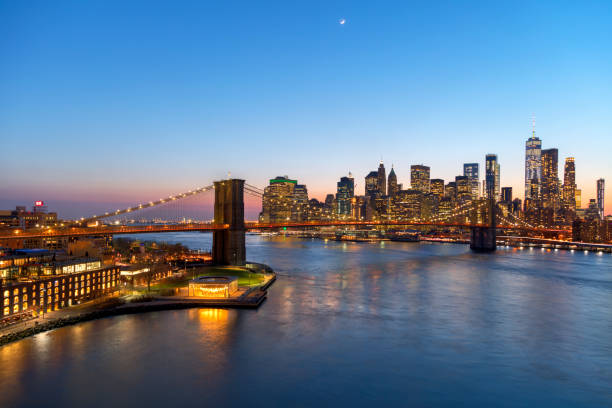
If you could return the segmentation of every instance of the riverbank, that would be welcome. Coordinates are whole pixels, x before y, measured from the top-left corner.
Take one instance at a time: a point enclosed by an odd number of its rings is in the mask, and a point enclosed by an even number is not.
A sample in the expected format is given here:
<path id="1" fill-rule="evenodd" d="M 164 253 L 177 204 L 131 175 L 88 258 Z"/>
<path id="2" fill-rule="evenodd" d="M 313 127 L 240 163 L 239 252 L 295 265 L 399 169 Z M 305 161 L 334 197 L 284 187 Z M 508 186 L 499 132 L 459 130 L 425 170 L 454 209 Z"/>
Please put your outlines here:
<path id="1" fill-rule="evenodd" d="M 498 236 L 497 248 L 505 247 L 521 249 L 532 249 L 537 248 L 543 251 L 559 251 L 559 250 L 572 252 L 577 251 L 592 252 L 598 254 L 612 254 L 612 244 L 600 243 L 588 243 L 539 238 L 527 238 L 507 236 Z M 409 241 L 394 241 L 393 239 L 381 238 L 370 238 L 366 240 L 354 239 L 338 239 L 314 235 L 310 236 L 286 235 L 288 237 L 307 240 L 312 239 L 324 240 L 325 241 L 363 243 L 374 243 L 386 241 L 397 242 L 426 243 L 455 244 L 466 245 L 470 245 L 470 240 L 463 238 L 453 238 L 441 237 L 421 236 L 419 240 Z"/>
<path id="2" fill-rule="evenodd" d="M 183 296 L 171 296 L 145 295 L 138 297 L 118 297 L 108 298 L 103 301 L 98 300 L 90 303 L 48 313 L 46 318 L 39 317 L 28 321 L 10 326 L 0 330 L 0 347 L 7 344 L 44 332 L 97 319 L 133 314 L 159 311 L 206 307 L 207 308 L 230 308 L 257 309 L 267 299 L 267 290 L 276 280 L 276 274 L 268 268 L 268 274 L 272 275 L 267 278 L 261 286 L 255 287 L 250 287 L 239 296 L 234 298 L 206 299 Z"/>

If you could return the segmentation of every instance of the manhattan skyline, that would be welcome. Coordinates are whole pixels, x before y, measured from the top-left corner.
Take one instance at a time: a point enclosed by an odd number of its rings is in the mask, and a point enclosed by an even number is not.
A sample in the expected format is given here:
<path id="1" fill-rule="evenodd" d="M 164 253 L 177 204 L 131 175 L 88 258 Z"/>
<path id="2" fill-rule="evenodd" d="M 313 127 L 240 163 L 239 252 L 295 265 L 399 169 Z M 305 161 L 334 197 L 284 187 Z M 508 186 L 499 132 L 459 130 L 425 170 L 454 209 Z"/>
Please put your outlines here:
<path id="1" fill-rule="evenodd" d="M 1 4 L 5 22 L 0 57 L 9 63 L 0 65 L 0 132 L 4 143 L 0 203 L 3 208 L 44 200 L 63 217 L 77 217 L 183 191 L 232 175 L 263 188 L 270 178 L 285 174 L 308 186 L 309 196 L 321 199 L 334 192 L 337 181 L 352 171 L 361 194 L 365 175 L 377 166 L 381 157 L 389 171 L 393 163 L 399 183 L 409 184 L 411 164 L 429 165 L 432 178 L 452 179 L 462 172 L 463 163 L 477 162 L 483 170 L 486 153 L 497 154 L 501 169 L 501 187 L 512 187 L 516 197 L 524 197 L 524 143 L 531 135 L 531 115 L 537 116 L 536 131 L 544 149 L 559 148 L 560 175 L 566 157 L 575 157 L 577 186 L 582 190 L 583 205 L 595 196 L 596 179 L 612 180 L 608 143 L 612 128 L 611 80 L 612 58 L 605 50 L 612 30 L 606 21 L 612 10 L 605 2 L 554 9 L 546 2 L 507 7 L 484 4 L 468 12 L 451 3 L 425 7 L 395 3 L 382 8 L 358 3 L 294 5 L 268 3 L 259 7 L 243 2 L 222 9 L 190 2 L 171 8 L 157 3 L 41 4 Z M 606 193 L 606 214 L 612 213 L 612 198 Z"/>

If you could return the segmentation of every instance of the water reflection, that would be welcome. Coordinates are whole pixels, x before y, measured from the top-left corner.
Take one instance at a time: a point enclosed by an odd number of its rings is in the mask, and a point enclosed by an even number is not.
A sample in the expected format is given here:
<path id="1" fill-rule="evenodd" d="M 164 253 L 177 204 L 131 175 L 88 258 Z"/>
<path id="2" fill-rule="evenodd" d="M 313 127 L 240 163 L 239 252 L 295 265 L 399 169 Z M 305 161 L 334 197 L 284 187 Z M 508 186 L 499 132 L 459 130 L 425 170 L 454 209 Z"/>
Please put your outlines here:
<path id="1" fill-rule="evenodd" d="M 465 246 L 403 243 L 355 243 L 248 236 L 249 259 L 270 264 L 280 275 L 266 301 L 259 310 L 190 309 L 104 319 L 58 330 L 0 348 L 0 406 L 31 406 L 41 402 L 35 395 L 55 395 L 53 401 L 43 401 L 45 406 L 107 406 L 111 405 L 190 406 L 253 406 L 263 397 L 265 406 L 326 405 L 454 406 L 458 400 L 469 406 L 607 406 L 612 398 L 612 290 L 612 257 L 593 254 L 502 249 L 494 256 L 471 253 Z M 184 242 L 206 249 L 210 238 L 205 234 L 185 234 Z M 75 391 L 56 394 L 58 389 Z"/>

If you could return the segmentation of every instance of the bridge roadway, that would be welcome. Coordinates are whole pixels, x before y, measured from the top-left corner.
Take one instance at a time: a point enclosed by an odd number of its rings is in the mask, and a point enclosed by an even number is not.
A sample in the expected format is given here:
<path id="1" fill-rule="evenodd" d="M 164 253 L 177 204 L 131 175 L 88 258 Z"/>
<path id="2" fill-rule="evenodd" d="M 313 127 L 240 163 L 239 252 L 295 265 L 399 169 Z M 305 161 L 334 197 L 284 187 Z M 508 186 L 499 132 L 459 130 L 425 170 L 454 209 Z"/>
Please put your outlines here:
<path id="1" fill-rule="evenodd" d="M 137 226 L 122 226 L 80 227 L 39 229 L 32 231 L 14 230 L 10 232 L 0 232 L 0 240 L 14 239 L 45 238 L 88 236 L 120 235 L 129 234 L 177 232 L 204 231 L 214 231 L 227 230 L 230 226 L 226 224 L 200 223 L 191 223 L 189 224 L 172 224 Z M 486 225 L 478 224 L 456 223 L 425 221 L 321 221 L 315 222 L 262 223 L 254 222 L 245 222 L 245 230 L 258 230 L 269 229 L 319 227 L 344 226 L 428 226 L 461 228 L 486 227 Z M 516 230 L 534 232 L 567 233 L 571 230 L 557 229 L 531 228 L 509 225 L 497 225 L 496 229 L 507 230 Z"/>

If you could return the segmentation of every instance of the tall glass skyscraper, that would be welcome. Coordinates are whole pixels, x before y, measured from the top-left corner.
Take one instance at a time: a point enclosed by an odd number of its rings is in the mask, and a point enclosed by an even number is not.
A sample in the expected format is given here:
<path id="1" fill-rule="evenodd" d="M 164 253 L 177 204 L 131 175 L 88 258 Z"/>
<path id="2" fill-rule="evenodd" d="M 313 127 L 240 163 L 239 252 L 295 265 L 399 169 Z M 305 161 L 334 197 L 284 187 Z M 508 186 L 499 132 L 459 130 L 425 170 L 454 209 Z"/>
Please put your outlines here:
<path id="1" fill-rule="evenodd" d="M 541 192 L 542 203 L 545 208 L 552 208 L 556 210 L 559 208 L 559 200 L 560 196 L 559 191 L 558 164 L 558 149 L 554 148 L 546 149 L 541 152 L 542 173 Z"/>
<path id="2" fill-rule="evenodd" d="M 393 165 L 392 164 L 392 168 L 389 174 L 388 179 L 387 188 L 387 192 L 388 196 L 394 196 L 399 191 L 399 187 L 397 181 L 397 177 L 394 171 Z"/>
<path id="3" fill-rule="evenodd" d="M 604 203 L 605 185 L 605 181 L 603 178 L 597 180 L 597 204 L 600 214 L 601 219 L 603 219 L 604 215 Z"/>
<path id="4" fill-rule="evenodd" d="M 350 172 L 348 177 L 342 177 L 337 184 L 337 192 L 336 196 L 337 208 L 337 214 L 345 216 L 350 216 L 352 212 L 352 200 L 354 196 L 354 179 Z"/>
<path id="5" fill-rule="evenodd" d="M 463 175 L 470 179 L 471 191 L 473 199 L 478 199 L 480 194 L 479 193 L 480 188 L 479 173 L 479 163 L 465 163 L 463 166 Z"/>
<path id="6" fill-rule="evenodd" d="M 564 171 L 563 194 L 563 204 L 564 208 L 571 210 L 576 210 L 576 194 L 575 171 L 575 162 L 573 157 L 567 157 L 565 161 Z"/>
<path id="7" fill-rule="evenodd" d="M 381 196 L 385 196 L 387 194 L 386 191 L 386 173 L 384 165 L 381 159 L 377 174 L 378 178 L 378 188 L 381 195 Z"/>
<path id="8" fill-rule="evenodd" d="M 485 166 L 486 170 L 485 180 L 486 190 L 486 197 L 498 201 L 500 198 L 500 166 L 498 162 L 497 154 L 487 154 Z"/>
<path id="9" fill-rule="evenodd" d="M 541 151 L 542 143 L 540 139 L 535 136 L 535 129 L 534 129 L 530 138 L 526 142 L 525 171 L 525 198 L 531 198 L 536 199 L 539 197 L 532 197 L 532 190 L 531 185 L 533 180 L 537 180 L 538 185 L 541 185 L 542 172 L 541 155 Z"/>

